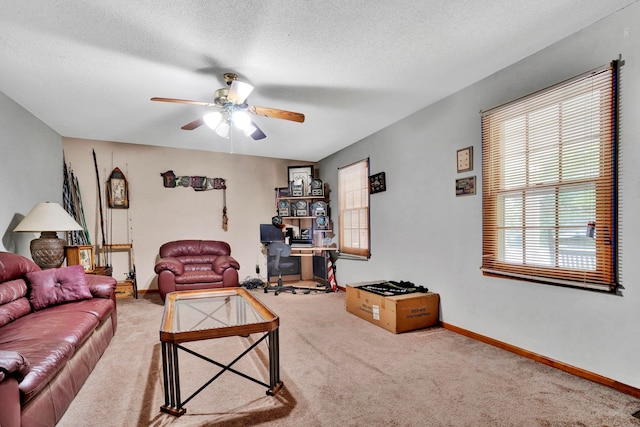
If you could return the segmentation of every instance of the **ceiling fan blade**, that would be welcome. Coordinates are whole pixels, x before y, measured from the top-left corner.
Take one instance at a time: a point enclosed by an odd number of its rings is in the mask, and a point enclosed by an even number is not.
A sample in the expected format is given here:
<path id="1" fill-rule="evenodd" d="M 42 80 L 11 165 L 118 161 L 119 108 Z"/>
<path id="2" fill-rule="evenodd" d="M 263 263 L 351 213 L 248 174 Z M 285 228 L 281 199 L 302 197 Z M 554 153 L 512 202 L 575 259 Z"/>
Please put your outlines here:
<path id="1" fill-rule="evenodd" d="M 301 123 L 305 122 L 305 118 L 304 114 L 282 110 L 270 108 L 255 106 L 250 106 L 247 110 L 253 114 L 268 117 L 281 119 L 293 121 Z"/>
<path id="2" fill-rule="evenodd" d="M 228 100 L 235 104 L 243 104 L 254 88 L 253 86 L 247 83 L 236 80 L 233 80 L 230 86 L 229 91 L 227 97 Z"/>
<path id="3" fill-rule="evenodd" d="M 179 103 L 195 105 L 206 106 L 216 106 L 216 104 L 214 103 L 198 101 L 187 100 L 170 98 L 165 98 L 155 97 L 150 99 L 152 100 L 150 101 L 168 102 Z"/>
<path id="4" fill-rule="evenodd" d="M 249 136 L 255 140 L 260 140 L 266 138 L 266 136 L 263 132 L 257 125 L 256 123 L 252 121 L 251 124 L 257 129 Z"/>
<path id="5" fill-rule="evenodd" d="M 181 127 L 181 129 L 186 130 L 193 130 L 205 124 L 203 118 L 199 118 Z"/>

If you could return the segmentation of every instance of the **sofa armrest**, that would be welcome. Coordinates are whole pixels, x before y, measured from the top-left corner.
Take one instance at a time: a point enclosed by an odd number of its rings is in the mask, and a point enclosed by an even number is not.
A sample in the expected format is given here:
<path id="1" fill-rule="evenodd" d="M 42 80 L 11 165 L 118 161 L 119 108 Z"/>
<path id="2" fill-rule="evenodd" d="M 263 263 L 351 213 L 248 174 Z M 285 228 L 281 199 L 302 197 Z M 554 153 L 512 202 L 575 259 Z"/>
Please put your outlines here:
<path id="1" fill-rule="evenodd" d="M 182 275 L 184 272 L 184 267 L 183 263 L 176 258 L 172 257 L 167 257 L 161 259 L 155 266 L 154 271 L 155 269 L 156 274 L 160 274 L 160 272 L 166 270 L 170 271 L 176 275 Z"/>
<path id="2" fill-rule="evenodd" d="M 4 350 L 0 350 L 0 382 L 6 377 L 12 376 L 21 381 L 30 370 L 30 364 L 26 358 L 23 355 L 16 351 Z"/>
<path id="3" fill-rule="evenodd" d="M 91 293 L 93 297 L 106 298 L 110 298 L 115 291 L 117 283 L 116 279 L 112 277 L 99 275 L 87 274 L 86 279 Z"/>
<path id="4" fill-rule="evenodd" d="M 4 350 L 0 350 L 0 425 L 9 427 L 20 426 L 21 404 L 21 400 L 19 388 L 19 383 L 30 370 L 30 365 L 27 359 L 23 355 L 16 351 Z"/>
<path id="5" fill-rule="evenodd" d="M 226 269 L 233 268 L 239 271 L 240 267 L 239 264 L 233 257 L 229 256 L 219 256 L 214 259 L 212 268 L 215 272 L 219 274 L 223 274 Z"/>

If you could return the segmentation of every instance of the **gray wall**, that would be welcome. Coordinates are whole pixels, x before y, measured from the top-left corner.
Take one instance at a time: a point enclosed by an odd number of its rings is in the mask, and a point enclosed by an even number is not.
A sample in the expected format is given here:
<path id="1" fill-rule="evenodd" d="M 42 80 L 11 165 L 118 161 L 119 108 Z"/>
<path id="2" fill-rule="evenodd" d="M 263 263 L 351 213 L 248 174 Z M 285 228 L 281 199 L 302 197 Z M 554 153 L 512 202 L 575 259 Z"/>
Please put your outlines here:
<path id="1" fill-rule="evenodd" d="M 62 137 L 0 91 L 0 180 L 1 184 L 0 189 L 0 250 L 18 253 L 30 257 L 29 244 L 36 234 L 28 233 L 12 233 L 13 228 L 31 209 L 38 202 L 48 201 L 62 203 L 63 164 Z"/>
<path id="2" fill-rule="evenodd" d="M 441 320 L 446 322 L 639 388 L 640 380 L 638 328 L 640 324 L 640 243 L 635 238 L 640 235 L 640 223 L 633 218 L 640 209 L 640 149 L 637 119 L 640 115 L 640 5 L 636 4 L 377 133 L 319 162 L 322 178 L 333 187 L 333 221 L 337 220 L 337 168 L 370 156 L 371 173 L 386 172 L 388 190 L 371 196 L 372 257 L 369 261 L 339 260 L 336 264 L 336 277 L 340 285 L 378 279 L 408 280 L 425 286 L 441 295 Z M 625 289 L 622 297 L 586 291 L 483 276 L 480 271 L 482 248 L 482 196 L 480 187 L 476 196 L 454 197 L 455 178 L 475 175 L 481 183 L 481 155 L 480 112 L 617 59 L 620 53 L 626 61 L 622 74 L 622 95 L 621 166 L 623 281 Z M 474 146 L 474 171 L 457 175 L 455 159 L 456 150 L 470 145 Z"/>

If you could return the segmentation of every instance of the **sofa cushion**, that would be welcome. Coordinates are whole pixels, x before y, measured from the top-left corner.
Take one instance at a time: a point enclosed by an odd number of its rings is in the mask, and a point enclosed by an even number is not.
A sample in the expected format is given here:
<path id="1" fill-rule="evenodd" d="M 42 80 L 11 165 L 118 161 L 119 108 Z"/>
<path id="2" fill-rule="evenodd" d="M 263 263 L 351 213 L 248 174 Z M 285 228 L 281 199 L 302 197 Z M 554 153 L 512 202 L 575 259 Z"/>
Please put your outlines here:
<path id="1" fill-rule="evenodd" d="M 41 270 L 33 261 L 32 261 L 22 256 L 7 252 L 0 252 L 0 282 L 5 282 L 23 277 L 28 272 Z"/>
<path id="2" fill-rule="evenodd" d="M 71 343 L 74 347 L 79 347 L 91 334 L 99 322 L 95 316 L 88 313 L 72 311 L 64 312 L 51 312 L 54 309 L 33 313 L 10 324 L 2 328 L 0 335 L 0 344 L 5 344 L 12 343 L 17 344 L 26 339 L 54 340 L 65 341 Z"/>
<path id="3" fill-rule="evenodd" d="M 176 257 L 196 255 L 196 256 L 207 255 L 221 256 L 224 255 L 231 255 L 231 250 L 228 242 L 208 240 L 179 240 L 166 243 L 161 246 L 159 252 L 161 258 L 170 257 Z"/>
<path id="4" fill-rule="evenodd" d="M 189 271 L 180 276 L 175 276 L 175 283 L 179 284 L 210 283 L 221 282 L 223 281 L 223 276 L 211 270 L 197 270 L 195 271 Z"/>
<path id="5" fill-rule="evenodd" d="M 0 327 L 9 323 L 31 312 L 31 306 L 27 298 L 27 286 L 24 279 L 20 278 L 0 283 Z"/>
<path id="6" fill-rule="evenodd" d="M 30 283 L 30 300 L 34 310 L 40 310 L 52 306 L 68 302 L 93 298 L 88 286 L 83 266 L 79 265 L 74 266 L 30 272 L 25 275 Z"/>
<path id="7" fill-rule="evenodd" d="M 16 300 L 9 303 L 3 304 L 0 308 L 0 327 L 8 324 L 21 317 L 31 313 L 31 306 L 26 296 Z"/>

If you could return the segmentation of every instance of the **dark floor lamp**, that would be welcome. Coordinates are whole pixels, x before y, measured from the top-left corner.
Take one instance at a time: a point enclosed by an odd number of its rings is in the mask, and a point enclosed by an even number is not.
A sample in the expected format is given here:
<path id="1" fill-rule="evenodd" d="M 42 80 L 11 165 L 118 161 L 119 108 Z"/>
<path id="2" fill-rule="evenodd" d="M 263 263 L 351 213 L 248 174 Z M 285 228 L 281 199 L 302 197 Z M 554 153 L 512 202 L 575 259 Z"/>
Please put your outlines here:
<path id="1" fill-rule="evenodd" d="M 30 247 L 32 259 L 37 265 L 43 269 L 50 268 L 56 268 L 61 266 L 65 257 L 65 240 L 58 238 L 57 232 L 79 230 L 83 229 L 58 203 L 43 202 L 35 205 L 32 209 L 18 225 L 14 228 L 13 232 L 41 232 L 40 237 L 31 241 Z"/>

